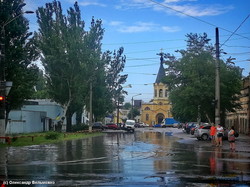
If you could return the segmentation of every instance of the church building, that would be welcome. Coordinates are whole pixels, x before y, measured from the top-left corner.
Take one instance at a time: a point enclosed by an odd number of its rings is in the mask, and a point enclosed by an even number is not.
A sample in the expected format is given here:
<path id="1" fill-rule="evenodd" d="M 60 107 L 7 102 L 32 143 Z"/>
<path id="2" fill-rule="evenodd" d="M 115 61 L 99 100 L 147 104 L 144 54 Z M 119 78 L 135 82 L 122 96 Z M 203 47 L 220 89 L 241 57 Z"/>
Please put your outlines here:
<path id="1" fill-rule="evenodd" d="M 165 70 L 163 66 L 163 54 L 162 52 L 158 55 L 160 55 L 160 66 L 155 83 L 154 84 L 154 98 L 148 103 L 143 103 L 141 107 L 141 121 L 150 125 L 151 126 L 156 125 L 154 124 L 159 124 L 166 118 L 172 117 L 171 111 L 171 105 L 169 99 L 169 92 L 166 84 L 162 83 L 162 80 L 165 76 Z"/>

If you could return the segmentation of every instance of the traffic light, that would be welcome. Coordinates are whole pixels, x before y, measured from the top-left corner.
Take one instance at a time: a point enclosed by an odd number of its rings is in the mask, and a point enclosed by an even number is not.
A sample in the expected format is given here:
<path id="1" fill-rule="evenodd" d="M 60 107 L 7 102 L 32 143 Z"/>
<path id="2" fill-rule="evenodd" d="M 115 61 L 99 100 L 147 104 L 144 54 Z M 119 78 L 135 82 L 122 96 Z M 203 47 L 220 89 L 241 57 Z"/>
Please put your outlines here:
<path id="1" fill-rule="evenodd" d="M 5 96 L 4 91 L 1 90 L 0 93 L 0 119 L 5 119 L 5 104 L 6 100 Z"/>

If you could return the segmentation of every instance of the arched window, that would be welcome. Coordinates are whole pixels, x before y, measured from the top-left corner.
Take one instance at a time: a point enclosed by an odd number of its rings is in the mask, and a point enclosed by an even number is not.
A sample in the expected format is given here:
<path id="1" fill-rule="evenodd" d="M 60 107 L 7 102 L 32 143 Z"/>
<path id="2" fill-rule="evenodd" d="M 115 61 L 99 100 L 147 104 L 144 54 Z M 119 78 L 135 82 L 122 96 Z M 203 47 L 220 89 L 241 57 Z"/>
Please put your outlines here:
<path id="1" fill-rule="evenodd" d="M 150 108 L 148 107 L 146 107 L 145 110 L 150 110 Z"/>
<path id="2" fill-rule="evenodd" d="M 157 90 L 155 88 L 154 93 L 155 97 L 157 97 Z"/>
<path id="3" fill-rule="evenodd" d="M 146 114 L 146 121 L 150 120 L 149 119 L 149 114 Z"/>
<path id="4" fill-rule="evenodd" d="M 163 97 L 163 90 L 161 88 L 159 91 L 159 97 Z"/>
<path id="5" fill-rule="evenodd" d="M 168 90 L 166 88 L 165 93 L 165 97 L 168 97 Z"/>

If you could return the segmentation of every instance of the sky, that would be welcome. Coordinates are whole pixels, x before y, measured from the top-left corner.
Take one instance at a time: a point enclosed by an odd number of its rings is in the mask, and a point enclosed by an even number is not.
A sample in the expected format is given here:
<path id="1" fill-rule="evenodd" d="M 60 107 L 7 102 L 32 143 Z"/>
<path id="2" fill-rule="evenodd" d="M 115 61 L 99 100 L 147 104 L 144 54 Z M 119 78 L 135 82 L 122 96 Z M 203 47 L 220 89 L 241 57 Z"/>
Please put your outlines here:
<path id="1" fill-rule="evenodd" d="M 195 33 L 200 34 L 207 33 L 211 44 L 215 45 L 215 28 L 219 27 L 219 36 L 220 48 L 228 54 L 221 54 L 220 59 L 225 60 L 229 57 L 235 58 L 234 62 L 236 66 L 243 68 L 243 76 L 249 75 L 250 69 L 250 0 L 78 0 L 78 5 L 80 6 L 82 19 L 86 24 L 85 30 L 88 30 L 93 15 L 95 19 L 101 19 L 105 30 L 102 48 L 103 52 L 107 50 L 116 50 L 123 46 L 124 50 L 124 55 L 126 55 L 126 64 L 123 73 L 128 75 L 127 81 L 124 85 L 124 88 L 128 93 L 125 98 L 125 102 L 131 102 L 133 96 L 134 100 L 141 100 L 148 103 L 153 97 L 153 87 L 160 64 L 160 58 L 158 54 L 161 52 L 173 54 L 178 58 L 180 54 L 174 51 L 186 48 L 186 35 L 190 33 Z M 23 10 L 34 10 L 44 5 L 53 1 L 43 0 L 23 0 L 26 4 Z M 26 16 L 30 22 L 30 27 L 31 31 L 39 29 L 36 20 L 36 14 Z M 74 5 L 75 0 L 60 0 L 62 8 L 66 15 L 66 10 Z"/>

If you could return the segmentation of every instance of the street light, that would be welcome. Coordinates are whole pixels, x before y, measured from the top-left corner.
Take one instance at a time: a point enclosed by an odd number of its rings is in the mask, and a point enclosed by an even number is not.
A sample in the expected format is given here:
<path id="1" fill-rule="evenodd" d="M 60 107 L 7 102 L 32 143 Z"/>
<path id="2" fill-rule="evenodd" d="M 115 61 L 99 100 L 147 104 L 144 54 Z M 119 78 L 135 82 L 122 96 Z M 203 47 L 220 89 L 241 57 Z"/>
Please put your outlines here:
<path id="1" fill-rule="evenodd" d="M 0 74 L 0 89 L 1 97 L 3 98 L 0 108 L 0 135 L 1 137 L 5 137 L 5 133 L 6 117 L 6 113 L 5 115 L 6 109 L 6 105 L 5 107 L 6 101 L 6 97 L 8 94 L 12 86 L 12 82 L 10 81 L 6 81 L 5 72 L 5 27 L 12 22 L 22 15 L 24 14 L 28 14 L 35 13 L 32 11 L 26 11 L 19 14 L 14 17 L 10 17 L 7 21 L 0 26 L 1 28 L 1 39 L 2 41 L 1 46 L 1 50 L 0 67 L 2 68 L 2 72 Z M 23 3 L 19 5 L 14 12 L 26 5 L 27 4 Z M 0 141 L 4 143 L 5 143 L 4 139 Z"/>
<path id="2" fill-rule="evenodd" d="M 133 102 L 134 102 L 133 98 L 137 96 L 142 95 L 141 93 L 133 96 L 132 95 L 132 99 L 131 112 L 131 118 L 133 121 Z"/>
<path id="3" fill-rule="evenodd" d="M 117 116 L 116 114 L 117 119 L 116 120 L 118 126 L 119 123 L 119 117 L 120 119 L 119 114 L 119 97 L 118 95 L 117 102 Z M 130 84 L 127 85 L 122 87 L 123 88 L 132 88 L 132 85 Z"/>

